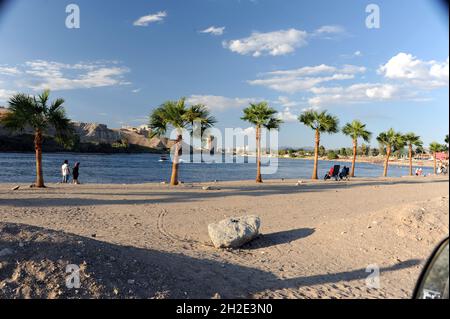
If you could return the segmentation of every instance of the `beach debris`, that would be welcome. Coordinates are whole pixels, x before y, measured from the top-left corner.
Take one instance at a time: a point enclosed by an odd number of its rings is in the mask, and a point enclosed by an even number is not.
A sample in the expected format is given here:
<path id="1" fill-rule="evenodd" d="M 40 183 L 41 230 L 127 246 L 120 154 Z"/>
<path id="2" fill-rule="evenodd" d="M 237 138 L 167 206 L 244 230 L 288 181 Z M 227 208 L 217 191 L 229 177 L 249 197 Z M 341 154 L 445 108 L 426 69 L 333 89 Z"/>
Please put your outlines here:
<path id="1" fill-rule="evenodd" d="M 206 186 L 202 187 L 202 190 L 208 191 L 213 190 L 220 190 L 220 188 L 209 186 Z"/>
<path id="2" fill-rule="evenodd" d="M 96 238 L 98 236 L 95 234 L 91 234 L 91 235 L 92 238 Z"/>
<path id="3" fill-rule="evenodd" d="M 219 293 L 215 293 L 211 299 L 217 299 L 215 300 L 219 299 L 222 299 L 221 295 Z"/>
<path id="4" fill-rule="evenodd" d="M 254 239 L 258 236 L 261 222 L 258 216 L 251 215 L 247 216 L 226 219 L 219 222 L 208 225 L 208 232 L 213 245 L 217 248 L 238 248 Z"/>
<path id="5" fill-rule="evenodd" d="M 1 250 L 0 253 L 0 257 L 3 257 L 14 254 L 14 251 L 8 248 L 5 248 Z"/>
<path id="6" fill-rule="evenodd" d="M 14 191 L 19 190 L 20 186 L 19 185 L 14 187 L 10 190 Z"/>
<path id="7" fill-rule="evenodd" d="M 303 183 L 304 185 L 304 181 L 300 180 L 296 183 L 296 186 L 301 186 Z"/>

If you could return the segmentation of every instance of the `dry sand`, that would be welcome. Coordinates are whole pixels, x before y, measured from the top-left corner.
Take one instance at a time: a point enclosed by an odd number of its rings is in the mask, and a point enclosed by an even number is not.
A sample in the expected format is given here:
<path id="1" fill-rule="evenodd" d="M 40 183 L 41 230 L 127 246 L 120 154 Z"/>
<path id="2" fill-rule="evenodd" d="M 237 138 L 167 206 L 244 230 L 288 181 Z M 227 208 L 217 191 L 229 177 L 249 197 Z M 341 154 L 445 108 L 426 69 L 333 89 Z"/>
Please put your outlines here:
<path id="1" fill-rule="evenodd" d="M 188 184 L 175 188 L 157 184 L 133 185 L 51 185 L 45 190 L 30 189 L 23 185 L 16 191 L 11 190 L 15 185 L 0 184 L 0 250 L 9 249 L 13 252 L 0 257 L 0 298 L 285 298 L 409 298 L 422 267 L 435 245 L 449 233 L 449 189 L 448 178 L 429 177 L 425 178 L 359 179 L 348 182 L 306 182 L 296 187 L 296 181 L 268 181 L 261 186 L 250 182 L 230 182 L 213 184 L 221 190 L 204 191 L 201 187 L 209 184 Z M 212 247 L 207 234 L 207 224 L 227 217 L 254 214 L 262 218 L 262 236 L 239 250 L 219 250 Z M 68 290 L 65 285 L 66 267 L 69 263 L 81 266 L 81 288 Z M 371 288 L 366 285 L 368 265 L 377 265 L 380 269 L 380 288 Z"/>

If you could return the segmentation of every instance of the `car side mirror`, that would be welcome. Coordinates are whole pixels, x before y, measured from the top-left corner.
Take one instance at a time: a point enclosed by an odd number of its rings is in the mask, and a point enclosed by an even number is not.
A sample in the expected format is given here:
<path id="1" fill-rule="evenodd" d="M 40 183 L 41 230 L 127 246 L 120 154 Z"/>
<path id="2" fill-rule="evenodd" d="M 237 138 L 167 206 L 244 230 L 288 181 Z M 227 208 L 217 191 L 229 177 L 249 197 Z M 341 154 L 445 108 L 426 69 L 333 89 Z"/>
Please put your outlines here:
<path id="1" fill-rule="evenodd" d="M 436 248 L 433 254 L 427 263 L 422 273 L 414 293 L 414 299 L 449 299 L 449 239 L 447 238 Z"/>

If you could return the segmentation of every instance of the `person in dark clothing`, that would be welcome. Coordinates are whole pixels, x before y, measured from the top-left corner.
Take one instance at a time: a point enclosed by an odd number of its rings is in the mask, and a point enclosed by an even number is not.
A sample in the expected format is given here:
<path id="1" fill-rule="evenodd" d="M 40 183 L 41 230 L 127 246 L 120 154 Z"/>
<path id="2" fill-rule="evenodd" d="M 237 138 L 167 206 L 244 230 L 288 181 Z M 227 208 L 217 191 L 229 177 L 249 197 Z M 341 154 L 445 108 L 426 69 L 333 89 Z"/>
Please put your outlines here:
<path id="1" fill-rule="evenodd" d="M 341 180 L 346 179 L 348 179 L 349 175 L 349 168 L 345 166 L 344 166 L 341 171 L 339 175 L 339 176 Z"/>
<path id="2" fill-rule="evenodd" d="M 72 171 L 73 177 L 73 183 L 75 184 L 79 184 L 78 178 L 79 176 L 79 169 L 80 163 L 78 162 L 76 162 Z"/>

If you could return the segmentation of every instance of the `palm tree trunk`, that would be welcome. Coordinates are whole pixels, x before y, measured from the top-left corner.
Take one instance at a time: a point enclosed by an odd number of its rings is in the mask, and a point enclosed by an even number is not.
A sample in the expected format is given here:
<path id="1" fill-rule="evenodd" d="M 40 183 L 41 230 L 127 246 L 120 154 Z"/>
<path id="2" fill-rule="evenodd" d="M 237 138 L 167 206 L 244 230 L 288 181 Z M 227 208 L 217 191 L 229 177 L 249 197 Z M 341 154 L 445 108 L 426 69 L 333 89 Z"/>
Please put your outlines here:
<path id="1" fill-rule="evenodd" d="M 314 161 L 314 165 L 312 177 L 313 180 L 317 180 L 318 178 L 318 159 L 319 155 L 320 139 L 320 134 L 319 130 L 316 130 L 315 139 L 315 148 Z"/>
<path id="2" fill-rule="evenodd" d="M 413 176 L 413 172 L 412 155 L 412 144 L 410 144 L 409 147 L 409 175 L 412 176 Z"/>
<path id="3" fill-rule="evenodd" d="M 178 136 L 175 146 L 174 156 L 173 158 L 172 171 L 170 185 L 175 186 L 177 186 L 179 183 L 178 178 L 179 164 L 179 160 L 180 146 L 182 142 L 182 135 Z"/>
<path id="4" fill-rule="evenodd" d="M 437 158 L 436 160 L 437 153 L 435 152 L 433 153 L 434 159 L 434 175 L 437 175 Z"/>
<path id="5" fill-rule="evenodd" d="M 257 171 L 256 182 L 258 183 L 262 183 L 261 168 L 261 129 L 258 125 L 256 128 L 256 132 L 257 160 Z"/>
<path id="6" fill-rule="evenodd" d="M 36 169 L 36 180 L 35 187 L 37 187 L 41 188 L 45 187 L 44 182 L 42 166 L 42 141 L 43 143 L 42 133 L 40 130 L 36 130 L 35 133 L 34 145 L 35 147 Z"/>
<path id="7" fill-rule="evenodd" d="M 354 140 L 353 143 L 353 154 L 352 167 L 350 177 L 355 177 L 355 168 L 356 164 L 357 150 L 357 140 Z"/>
<path id="8" fill-rule="evenodd" d="M 387 177 L 389 162 L 390 157 L 391 153 L 391 148 L 392 147 L 388 146 L 386 152 L 386 158 L 384 166 L 384 171 L 383 176 L 386 177 Z"/>

